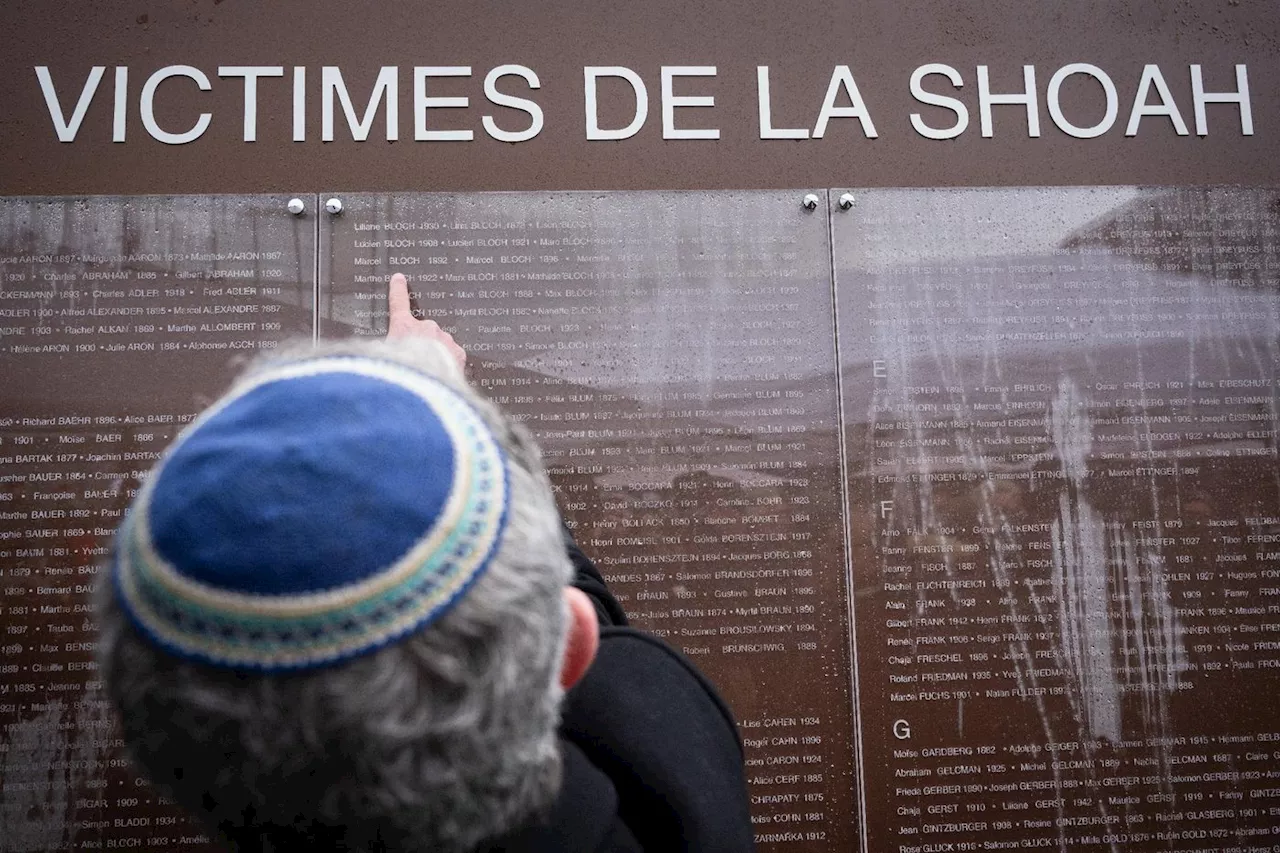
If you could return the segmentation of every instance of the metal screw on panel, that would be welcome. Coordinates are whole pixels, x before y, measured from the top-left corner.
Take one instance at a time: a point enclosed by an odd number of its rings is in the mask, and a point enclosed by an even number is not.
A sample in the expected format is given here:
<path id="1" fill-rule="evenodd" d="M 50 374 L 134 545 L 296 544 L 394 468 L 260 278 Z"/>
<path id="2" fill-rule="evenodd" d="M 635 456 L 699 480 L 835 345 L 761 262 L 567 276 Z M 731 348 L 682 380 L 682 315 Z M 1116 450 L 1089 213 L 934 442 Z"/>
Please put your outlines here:
<path id="1" fill-rule="evenodd" d="M 843 193 L 839 198 L 838 203 L 841 210 L 849 210 L 855 203 L 855 196 L 850 193 Z"/>
<path id="2" fill-rule="evenodd" d="M 303 214 L 305 210 L 305 203 L 299 198 L 291 198 L 287 204 L 287 209 L 292 215 L 299 216 Z"/>
<path id="3" fill-rule="evenodd" d="M 328 213 L 332 215 L 340 215 L 343 211 L 343 204 L 339 198 L 331 198 L 325 202 L 325 208 Z"/>
<path id="4" fill-rule="evenodd" d="M 819 202 L 819 197 L 813 193 L 809 193 L 804 196 L 802 202 L 802 206 L 807 210 L 811 211 L 815 210 Z"/>

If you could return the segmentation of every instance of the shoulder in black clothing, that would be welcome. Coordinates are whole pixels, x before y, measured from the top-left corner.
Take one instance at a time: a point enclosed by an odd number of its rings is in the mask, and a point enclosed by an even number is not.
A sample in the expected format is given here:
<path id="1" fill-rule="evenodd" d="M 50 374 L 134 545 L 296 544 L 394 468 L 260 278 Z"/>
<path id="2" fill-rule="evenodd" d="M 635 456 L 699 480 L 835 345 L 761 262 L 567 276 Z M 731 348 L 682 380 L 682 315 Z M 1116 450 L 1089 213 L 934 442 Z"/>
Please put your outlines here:
<path id="1" fill-rule="evenodd" d="M 618 795 L 619 815 L 646 851 L 687 851 L 699 853 L 740 853 L 754 849 L 744 772 L 741 739 L 728 708 L 712 686 L 685 657 L 658 638 L 631 628 L 602 628 L 599 655 L 583 680 L 567 696 L 562 727 L 563 736 L 581 749 L 591 762 L 610 778 Z"/>

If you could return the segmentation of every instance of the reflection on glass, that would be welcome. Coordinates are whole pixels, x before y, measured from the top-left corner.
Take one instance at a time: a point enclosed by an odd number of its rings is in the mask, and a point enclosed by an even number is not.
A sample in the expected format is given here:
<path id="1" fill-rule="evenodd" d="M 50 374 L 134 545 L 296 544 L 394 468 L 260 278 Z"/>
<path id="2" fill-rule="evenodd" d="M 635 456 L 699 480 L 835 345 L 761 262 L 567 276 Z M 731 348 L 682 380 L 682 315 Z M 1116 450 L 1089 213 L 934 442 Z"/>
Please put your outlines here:
<path id="1" fill-rule="evenodd" d="M 918 839 L 943 844 L 1000 842 L 1022 847 L 1100 844 L 1131 850 L 1245 843 L 1272 830 L 1258 790 L 1269 772 L 1280 630 L 1280 479 L 1276 437 L 1280 359 L 1280 196 L 1266 190 L 1057 189 L 862 191 L 854 210 L 833 216 L 867 797 L 868 832 L 872 850 Z"/>

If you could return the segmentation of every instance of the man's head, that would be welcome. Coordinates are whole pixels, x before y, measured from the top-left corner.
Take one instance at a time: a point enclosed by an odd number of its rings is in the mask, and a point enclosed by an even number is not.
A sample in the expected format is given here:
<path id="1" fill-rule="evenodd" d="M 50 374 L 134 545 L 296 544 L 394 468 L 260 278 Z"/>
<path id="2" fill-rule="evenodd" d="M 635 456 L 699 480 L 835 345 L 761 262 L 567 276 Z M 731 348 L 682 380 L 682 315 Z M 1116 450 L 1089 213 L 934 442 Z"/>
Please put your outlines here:
<path id="1" fill-rule="evenodd" d="M 282 354 L 260 362 L 176 440 L 147 479 L 118 533 L 112 561 L 100 587 L 101 657 L 107 689 L 118 706 L 129 751 L 154 782 L 233 840 L 268 849 L 335 841 L 349 849 L 464 850 L 516 826 L 555 797 L 560 769 L 556 727 L 562 691 L 585 672 L 595 649 L 594 611 L 583 595 L 572 588 L 557 510 L 535 446 L 526 432 L 469 389 L 447 351 L 430 341 L 340 344 Z"/>

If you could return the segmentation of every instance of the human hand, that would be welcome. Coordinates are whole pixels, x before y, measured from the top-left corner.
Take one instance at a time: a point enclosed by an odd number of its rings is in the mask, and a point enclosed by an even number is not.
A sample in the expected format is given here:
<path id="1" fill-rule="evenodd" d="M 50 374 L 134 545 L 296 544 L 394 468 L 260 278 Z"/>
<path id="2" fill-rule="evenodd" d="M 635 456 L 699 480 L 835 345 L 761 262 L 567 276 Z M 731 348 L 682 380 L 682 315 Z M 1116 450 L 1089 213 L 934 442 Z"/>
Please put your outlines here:
<path id="1" fill-rule="evenodd" d="M 391 276 L 388 287 L 388 307 L 389 313 L 387 339 L 423 338 L 440 342 L 449 352 L 461 370 L 465 369 L 467 355 L 465 350 L 455 342 L 451 334 L 442 329 L 435 321 L 428 319 L 419 320 L 412 315 L 410 300 L 406 277 L 402 274 L 398 273 Z"/>

